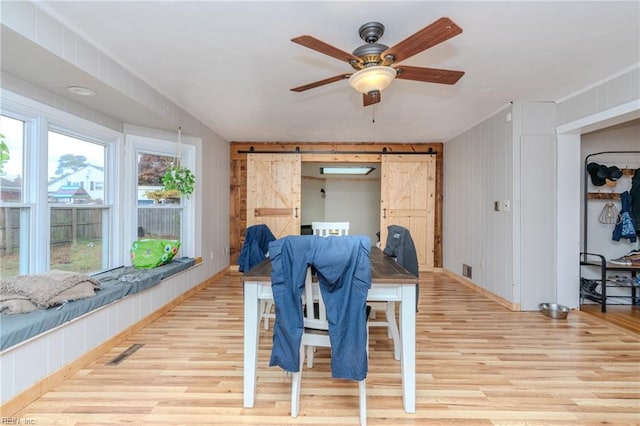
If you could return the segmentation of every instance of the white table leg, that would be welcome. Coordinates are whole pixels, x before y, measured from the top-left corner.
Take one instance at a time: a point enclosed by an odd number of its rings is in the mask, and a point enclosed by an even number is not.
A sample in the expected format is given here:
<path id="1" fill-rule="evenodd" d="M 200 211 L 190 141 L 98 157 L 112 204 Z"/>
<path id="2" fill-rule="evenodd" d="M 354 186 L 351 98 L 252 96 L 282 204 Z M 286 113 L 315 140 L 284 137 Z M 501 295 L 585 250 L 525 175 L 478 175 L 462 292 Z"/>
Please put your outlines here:
<path id="1" fill-rule="evenodd" d="M 415 333 L 416 305 L 416 287 L 406 285 L 401 287 L 402 297 L 402 301 L 400 304 L 400 320 L 402 349 L 401 358 L 402 383 L 404 408 L 406 413 L 415 413 L 416 385 L 416 375 L 415 364 L 416 360 L 415 345 L 416 337 Z"/>
<path id="2" fill-rule="evenodd" d="M 244 287 L 244 407 L 249 408 L 254 407 L 255 397 L 255 390 L 259 331 L 258 333 L 259 315 L 258 283 L 254 282 L 245 282 Z"/>

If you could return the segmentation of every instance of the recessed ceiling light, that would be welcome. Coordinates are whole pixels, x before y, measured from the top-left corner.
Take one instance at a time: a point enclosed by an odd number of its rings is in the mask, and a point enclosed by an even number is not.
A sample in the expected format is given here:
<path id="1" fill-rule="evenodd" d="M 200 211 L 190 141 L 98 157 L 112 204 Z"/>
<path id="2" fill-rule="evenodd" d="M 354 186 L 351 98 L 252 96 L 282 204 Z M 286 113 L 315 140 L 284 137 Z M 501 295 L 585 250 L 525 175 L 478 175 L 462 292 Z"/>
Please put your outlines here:
<path id="1" fill-rule="evenodd" d="M 360 175 L 367 175 L 372 172 L 376 168 L 372 167 L 321 167 L 320 170 L 321 174 L 329 175 L 329 174 Z"/>
<path id="2" fill-rule="evenodd" d="M 91 89 L 85 87 L 79 86 L 70 86 L 66 89 L 70 92 L 77 95 L 86 96 L 93 96 L 97 94 L 97 92 Z"/>

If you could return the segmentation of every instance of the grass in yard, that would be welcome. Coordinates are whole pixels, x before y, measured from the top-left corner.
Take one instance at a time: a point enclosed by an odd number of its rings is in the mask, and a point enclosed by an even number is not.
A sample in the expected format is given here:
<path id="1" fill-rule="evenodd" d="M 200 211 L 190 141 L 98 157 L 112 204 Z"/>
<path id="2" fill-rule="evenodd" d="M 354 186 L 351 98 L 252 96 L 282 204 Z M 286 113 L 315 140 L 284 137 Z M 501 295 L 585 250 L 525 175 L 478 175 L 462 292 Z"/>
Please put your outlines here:
<path id="1" fill-rule="evenodd" d="M 70 243 L 55 244 L 51 248 L 51 262 L 50 269 L 54 269 L 84 273 L 95 272 L 103 269 L 102 264 L 102 249 L 101 240 L 91 239 L 78 240 L 76 244 Z M 19 250 L 15 249 L 12 254 L 0 254 L 0 278 L 4 278 L 14 276 L 19 274 L 19 259 L 20 255 Z"/>

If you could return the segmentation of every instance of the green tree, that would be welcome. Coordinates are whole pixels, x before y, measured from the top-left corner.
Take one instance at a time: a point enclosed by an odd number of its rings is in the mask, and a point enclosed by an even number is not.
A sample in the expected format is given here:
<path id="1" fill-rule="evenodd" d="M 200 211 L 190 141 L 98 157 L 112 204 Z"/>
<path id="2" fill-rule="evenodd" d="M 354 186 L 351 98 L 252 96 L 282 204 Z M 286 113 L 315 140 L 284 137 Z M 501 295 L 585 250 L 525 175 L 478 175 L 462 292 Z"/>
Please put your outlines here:
<path id="1" fill-rule="evenodd" d="M 0 134 L 0 175 L 3 171 L 3 167 L 5 162 L 7 162 L 10 158 L 9 149 L 6 143 L 5 142 L 5 137 L 1 132 Z"/>
<path id="2" fill-rule="evenodd" d="M 58 166 L 55 172 L 56 175 L 61 175 L 69 171 L 74 172 L 88 166 L 87 158 L 83 155 L 65 154 L 59 158 L 58 162 Z"/>
<path id="3" fill-rule="evenodd" d="M 164 184 L 162 180 L 166 172 L 172 165 L 175 159 L 170 157 L 148 154 L 143 154 L 139 156 L 138 163 L 138 184 L 141 185 L 160 186 Z"/>

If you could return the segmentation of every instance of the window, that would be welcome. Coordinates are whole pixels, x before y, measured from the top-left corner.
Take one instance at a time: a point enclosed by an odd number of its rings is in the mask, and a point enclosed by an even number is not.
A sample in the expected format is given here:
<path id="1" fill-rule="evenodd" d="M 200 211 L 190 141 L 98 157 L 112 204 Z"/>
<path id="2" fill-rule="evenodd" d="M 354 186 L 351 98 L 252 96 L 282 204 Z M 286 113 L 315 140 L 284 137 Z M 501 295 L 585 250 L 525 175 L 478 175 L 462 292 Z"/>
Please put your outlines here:
<path id="1" fill-rule="evenodd" d="M 0 132 L 9 152 L 9 158 L 3 162 L 0 179 L 0 273 L 2 277 L 43 272 L 52 269 L 59 269 L 90 273 L 122 265 L 128 257 L 122 254 L 122 215 L 113 215 L 113 210 L 121 206 L 113 182 L 118 166 L 115 160 L 122 143 L 123 134 L 2 89 L 2 102 L 0 106 Z"/>
<path id="2" fill-rule="evenodd" d="M 50 209 L 50 269 L 66 270 L 86 273 L 100 271 L 109 267 L 109 243 L 108 232 L 110 220 L 110 210 L 105 204 L 105 192 L 103 188 L 97 188 L 95 182 L 103 183 L 105 179 L 105 149 L 104 145 L 53 131 L 48 131 L 48 172 L 47 193 Z"/>
<path id="3" fill-rule="evenodd" d="M 180 256 L 195 256 L 195 203 L 194 198 L 179 197 L 163 192 L 162 178 L 167 168 L 178 163 L 194 171 L 196 146 L 189 143 L 177 143 L 175 135 L 162 133 L 164 139 L 131 135 L 127 135 L 127 148 L 131 150 L 127 157 L 135 159 L 135 164 L 131 164 L 132 169 L 136 170 L 135 179 L 135 204 L 137 208 L 137 214 L 132 225 L 132 239 L 160 238 L 175 239 L 181 241 Z M 181 140 L 190 139 L 197 140 L 197 138 L 183 138 Z"/>
<path id="4" fill-rule="evenodd" d="M 1 90 L 0 117 L 0 131 L 4 145 L 0 144 L 0 159 L 4 159 L 0 173 L 0 278 L 58 269 L 89 273 L 130 264 L 129 248 L 137 238 L 163 238 L 180 239 L 180 256 L 196 256 L 196 245 L 200 237 L 195 235 L 197 217 L 195 207 L 197 196 L 171 203 L 168 198 L 156 201 L 146 193 L 161 188 L 161 178 L 167 165 L 178 160 L 195 173 L 196 153 L 202 142 L 199 138 L 186 137 L 181 145 L 171 133 L 135 127 L 136 131 L 151 134 L 155 137 L 128 135 L 126 147 L 121 133 L 5 90 Z M 1 154 L 5 144 L 9 153 L 8 158 Z"/>
<path id="5" fill-rule="evenodd" d="M 181 199 L 174 197 L 162 190 L 162 179 L 168 167 L 175 163 L 176 159 L 171 157 L 140 152 L 137 155 L 137 172 L 138 234 L 139 238 L 181 239 L 181 222 L 182 212 Z"/>
<path id="6" fill-rule="evenodd" d="M 0 200 L 4 202 L 22 202 L 22 182 L 24 174 L 23 167 L 24 122 L 4 115 L 0 117 L 0 133 L 4 144 L 6 155 L 2 157 L 0 169 Z"/>
<path id="7" fill-rule="evenodd" d="M 25 122 L 2 114 L 0 118 L 0 133 L 2 137 L 0 149 L 4 155 L 0 153 L 0 261 L 0 278 L 14 276 L 28 269 L 28 249 L 29 213 L 30 209 L 24 202 L 24 167 L 23 163 L 25 132 Z"/>

